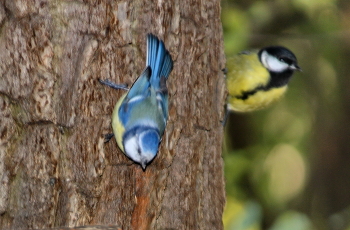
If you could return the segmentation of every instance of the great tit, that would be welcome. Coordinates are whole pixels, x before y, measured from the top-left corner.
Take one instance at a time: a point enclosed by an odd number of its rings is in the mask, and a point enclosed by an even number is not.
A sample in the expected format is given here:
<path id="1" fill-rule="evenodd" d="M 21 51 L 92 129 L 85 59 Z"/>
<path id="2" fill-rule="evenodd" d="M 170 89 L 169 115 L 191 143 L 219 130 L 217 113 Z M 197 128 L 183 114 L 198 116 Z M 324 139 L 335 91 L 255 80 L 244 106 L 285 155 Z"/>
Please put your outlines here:
<path id="1" fill-rule="evenodd" d="M 232 57 L 227 59 L 226 77 L 226 81 L 228 93 L 227 103 L 229 111 L 248 112 L 258 110 L 266 107 L 279 99 L 286 91 L 288 83 L 295 71 L 301 71 L 301 69 L 298 65 L 296 56 L 291 51 L 284 47 L 278 46 L 269 46 L 257 51 L 244 51 Z"/>
<path id="2" fill-rule="evenodd" d="M 168 93 L 166 81 L 173 68 L 173 62 L 170 54 L 164 45 L 163 41 L 159 40 L 156 36 L 149 34 L 147 37 L 147 52 L 146 67 L 127 93 L 122 96 L 117 103 L 114 109 L 112 117 L 112 126 L 114 135 L 118 145 L 125 155 L 135 162 L 141 165 L 144 171 L 149 163 L 156 157 L 161 139 L 165 129 L 168 117 Z M 125 85 L 118 85 L 107 80 L 106 81 L 100 80 L 101 83 L 116 89 L 125 89 Z M 111 136 L 106 137 L 111 139 Z"/>

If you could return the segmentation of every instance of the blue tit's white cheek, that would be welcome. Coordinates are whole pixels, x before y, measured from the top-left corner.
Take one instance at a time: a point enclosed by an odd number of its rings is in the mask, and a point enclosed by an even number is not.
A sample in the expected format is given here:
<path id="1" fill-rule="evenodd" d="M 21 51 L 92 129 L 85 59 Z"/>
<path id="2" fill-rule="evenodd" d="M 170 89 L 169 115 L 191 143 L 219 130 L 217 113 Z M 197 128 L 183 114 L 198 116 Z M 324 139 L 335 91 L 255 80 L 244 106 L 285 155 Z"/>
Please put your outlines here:
<path id="1" fill-rule="evenodd" d="M 289 67 L 290 66 L 286 63 L 280 60 L 274 56 L 269 54 L 267 51 L 263 51 L 261 55 L 261 61 L 262 63 L 269 71 L 274 72 L 282 72 L 288 69 Z"/>
<path id="2" fill-rule="evenodd" d="M 126 155 L 132 159 L 132 160 L 136 162 L 140 162 L 140 148 L 138 144 L 138 140 L 136 136 L 130 138 L 124 142 L 124 147 Z"/>

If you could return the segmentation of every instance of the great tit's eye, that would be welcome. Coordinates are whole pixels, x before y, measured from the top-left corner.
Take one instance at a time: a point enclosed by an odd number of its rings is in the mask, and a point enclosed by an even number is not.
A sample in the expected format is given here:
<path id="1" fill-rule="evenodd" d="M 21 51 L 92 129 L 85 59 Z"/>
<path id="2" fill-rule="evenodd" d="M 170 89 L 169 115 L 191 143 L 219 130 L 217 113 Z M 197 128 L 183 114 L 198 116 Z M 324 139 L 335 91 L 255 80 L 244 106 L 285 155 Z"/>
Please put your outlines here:
<path id="1" fill-rule="evenodd" d="M 280 61 L 289 65 L 293 64 L 293 61 L 291 59 L 283 57 L 280 57 L 279 59 Z"/>
<path id="2" fill-rule="evenodd" d="M 285 62 L 286 64 L 286 59 L 284 58 L 280 58 L 278 59 L 282 62 Z"/>

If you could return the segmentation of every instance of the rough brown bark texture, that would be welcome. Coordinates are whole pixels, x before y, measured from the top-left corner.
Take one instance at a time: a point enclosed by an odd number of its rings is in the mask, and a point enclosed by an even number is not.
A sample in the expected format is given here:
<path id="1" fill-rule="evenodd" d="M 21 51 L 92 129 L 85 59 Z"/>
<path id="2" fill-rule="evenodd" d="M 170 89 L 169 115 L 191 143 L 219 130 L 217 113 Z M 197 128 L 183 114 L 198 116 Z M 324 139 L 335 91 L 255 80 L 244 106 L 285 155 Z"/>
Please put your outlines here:
<path id="1" fill-rule="evenodd" d="M 0 228 L 48 228 L 60 226 L 103 225 L 116 225 L 126 229 L 223 229 L 221 220 L 225 199 L 221 147 L 223 136 L 222 120 L 224 103 L 224 82 L 221 70 L 224 66 L 224 61 L 219 0 L 149 1 L 83 1 L 7 0 L 0 3 L 0 191 Z M 145 66 L 146 35 L 149 31 L 163 39 L 174 60 L 174 69 L 170 76 L 168 83 L 170 98 L 168 123 L 158 155 L 145 172 L 126 158 L 113 140 L 105 144 L 103 135 L 111 132 L 110 121 L 114 105 L 122 93 L 99 84 L 98 79 L 107 79 L 119 83 L 132 83 Z"/>

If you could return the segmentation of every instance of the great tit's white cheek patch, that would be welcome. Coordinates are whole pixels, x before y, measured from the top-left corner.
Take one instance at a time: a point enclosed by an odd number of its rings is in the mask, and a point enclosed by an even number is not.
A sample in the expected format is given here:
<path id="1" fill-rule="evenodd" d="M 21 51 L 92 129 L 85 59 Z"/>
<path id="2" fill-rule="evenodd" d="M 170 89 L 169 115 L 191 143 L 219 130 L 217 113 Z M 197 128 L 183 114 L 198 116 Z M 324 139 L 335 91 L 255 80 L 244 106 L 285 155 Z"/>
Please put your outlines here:
<path id="1" fill-rule="evenodd" d="M 282 61 L 281 61 L 274 56 L 270 55 L 268 52 L 264 51 L 263 51 L 261 55 L 261 60 L 263 64 L 269 71 L 274 72 L 282 72 L 288 69 L 289 67 L 290 66 L 286 63 Z"/>

